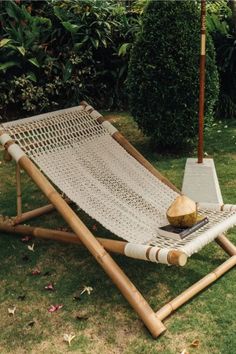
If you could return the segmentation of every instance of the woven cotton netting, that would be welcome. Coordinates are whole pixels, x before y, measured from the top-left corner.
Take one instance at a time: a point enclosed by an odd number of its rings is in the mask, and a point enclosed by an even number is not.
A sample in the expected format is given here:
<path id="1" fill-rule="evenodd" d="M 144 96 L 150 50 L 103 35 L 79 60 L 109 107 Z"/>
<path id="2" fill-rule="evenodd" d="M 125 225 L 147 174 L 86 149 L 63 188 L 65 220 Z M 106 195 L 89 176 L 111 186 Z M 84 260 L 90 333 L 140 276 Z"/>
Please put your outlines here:
<path id="1" fill-rule="evenodd" d="M 120 237 L 134 243 L 150 243 L 163 248 L 182 248 L 198 236 L 199 231 L 182 241 L 176 241 L 158 236 L 158 227 L 166 223 L 166 210 L 178 194 L 157 179 L 124 150 L 110 135 L 106 128 L 95 120 L 83 107 L 79 107 L 55 112 L 4 124 L 4 128 L 21 147 L 24 151 L 42 170 L 55 185 L 89 215 L 115 234 Z M 212 214 L 210 223 L 204 227 L 204 231 L 228 217 L 230 213 L 203 211 Z"/>

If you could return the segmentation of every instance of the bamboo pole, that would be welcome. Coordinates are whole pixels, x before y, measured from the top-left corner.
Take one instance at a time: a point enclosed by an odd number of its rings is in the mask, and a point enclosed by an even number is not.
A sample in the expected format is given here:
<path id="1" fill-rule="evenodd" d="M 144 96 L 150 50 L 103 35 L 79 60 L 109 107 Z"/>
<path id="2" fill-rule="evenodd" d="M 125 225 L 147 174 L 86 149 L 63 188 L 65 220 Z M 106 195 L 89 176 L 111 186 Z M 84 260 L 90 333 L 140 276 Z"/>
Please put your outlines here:
<path id="1" fill-rule="evenodd" d="M 200 84 L 199 97 L 199 122 L 198 143 L 198 163 L 202 163 L 203 161 L 203 152 L 204 144 L 203 140 L 204 136 L 204 111 L 205 89 L 205 75 L 206 53 L 206 0 L 201 0 L 201 41 L 200 48 L 201 46 L 200 59 L 200 68 L 199 77 L 200 81 L 199 86 Z"/>
<path id="2" fill-rule="evenodd" d="M 33 236 L 38 238 L 47 239 L 69 243 L 76 244 L 82 244 L 78 238 L 74 233 L 37 227 L 33 227 L 25 225 L 20 225 L 14 226 L 4 223 L 0 225 L 0 231 L 16 234 L 27 235 Z M 125 247 L 129 242 L 107 239 L 103 238 L 96 238 L 99 242 L 107 251 L 125 255 Z M 168 254 L 168 263 L 174 265 L 183 266 L 187 263 L 187 258 L 186 254 L 180 251 L 176 250 L 170 250 Z"/>
<path id="3" fill-rule="evenodd" d="M 223 234 L 219 236 L 215 239 L 215 240 L 218 245 L 227 253 L 231 256 L 236 255 L 236 246 Z"/>
<path id="4" fill-rule="evenodd" d="M 18 163 L 16 163 L 16 184 L 17 202 L 17 217 L 20 217 L 22 214 L 22 197 L 21 184 L 21 180 L 20 167 Z"/>
<path id="5" fill-rule="evenodd" d="M 214 282 L 219 278 L 225 273 L 236 265 L 236 255 L 232 256 L 228 260 L 223 263 L 213 271 L 204 277 L 186 290 L 174 299 L 167 304 L 163 306 L 160 310 L 156 312 L 157 317 L 162 321 L 167 317 L 173 312 L 184 304 L 192 298 L 197 294 Z"/>
<path id="6" fill-rule="evenodd" d="M 24 222 L 39 216 L 41 216 L 55 210 L 55 209 L 54 205 L 50 204 L 43 206 L 27 212 L 23 213 L 20 215 L 14 218 L 13 223 L 13 225 L 17 225 Z M 66 198 L 65 200 L 69 205 L 71 202 L 70 200 Z"/>
<path id="7" fill-rule="evenodd" d="M 23 152 L 13 141 L 7 141 L 4 146 L 12 156 L 13 158 L 18 160 L 20 166 L 31 178 L 55 207 L 77 236 L 90 252 L 108 275 L 124 296 L 140 317 L 154 338 L 155 338 L 162 334 L 166 329 L 162 322 L 157 318 L 154 312 L 141 294 L 121 269 L 104 249 L 89 230 L 63 199 L 60 195 L 47 179 Z M 0 132 L 0 136 L 5 132 Z"/>
<path id="8" fill-rule="evenodd" d="M 33 236 L 34 237 L 43 239 L 59 241 L 67 243 L 83 245 L 78 237 L 74 233 L 57 230 L 48 229 L 39 227 L 34 227 L 26 225 L 21 225 L 13 226 L 8 224 L 0 224 L 0 231 L 8 233 L 16 234 Z M 107 239 L 101 238 L 96 238 L 102 245 L 107 251 L 114 252 L 120 254 L 124 254 L 124 249 L 127 242 Z"/>

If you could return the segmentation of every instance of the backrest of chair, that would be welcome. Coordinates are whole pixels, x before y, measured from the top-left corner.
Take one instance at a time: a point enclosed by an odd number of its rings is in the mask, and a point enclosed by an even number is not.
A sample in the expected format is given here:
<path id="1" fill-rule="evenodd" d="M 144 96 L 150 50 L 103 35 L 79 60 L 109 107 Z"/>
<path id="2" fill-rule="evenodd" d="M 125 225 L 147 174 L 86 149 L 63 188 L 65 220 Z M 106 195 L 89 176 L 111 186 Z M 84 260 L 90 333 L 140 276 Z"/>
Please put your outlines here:
<path id="1" fill-rule="evenodd" d="M 84 106 L 80 106 L 7 123 L 2 126 L 7 132 L 22 148 L 29 157 L 33 160 L 55 185 L 89 215 L 117 235 L 129 241 L 148 242 L 157 236 L 158 226 L 166 222 L 166 209 L 178 194 L 154 176 L 113 139 L 105 125 L 99 123 L 94 115 Z"/>

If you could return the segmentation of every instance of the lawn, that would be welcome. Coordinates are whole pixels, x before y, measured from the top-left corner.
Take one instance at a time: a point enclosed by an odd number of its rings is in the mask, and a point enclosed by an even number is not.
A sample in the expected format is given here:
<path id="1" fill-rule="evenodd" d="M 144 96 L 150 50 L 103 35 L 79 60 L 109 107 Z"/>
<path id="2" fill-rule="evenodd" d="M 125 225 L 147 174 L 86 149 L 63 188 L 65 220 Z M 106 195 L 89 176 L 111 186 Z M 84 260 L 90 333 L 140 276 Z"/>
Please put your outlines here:
<path id="1" fill-rule="evenodd" d="M 165 321 L 168 331 L 159 340 L 153 340 L 145 327 L 88 252 L 79 246 L 61 244 L 50 241 L 31 240 L 27 243 L 22 242 L 21 238 L 16 236 L 1 234 L 0 241 L 1 266 L 0 271 L 0 353 L 65 353 L 69 352 L 110 354 L 115 353 L 133 354 L 182 353 L 216 353 L 235 354 L 236 342 L 235 300 L 236 288 L 236 276 L 234 269 L 192 301 L 183 307 Z M 219 264 L 227 257 L 217 245 L 211 244 L 199 253 L 193 256 L 184 268 L 170 267 L 114 256 L 115 259 L 156 310 L 165 303 Z M 236 203 L 236 123 L 227 124 L 219 122 L 206 132 L 205 153 L 210 157 L 214 157 L 225 203 Z M 149 151 L 148 140 L 138 130 L 129 114 L 109 114 L 107 117 L 158 169 L 180 188 L 185 164 L 186 156 L 175 156 Z M 0 166 L 0 214 L 14 216 L 16 206 L 14 180 L 15 169 L 14 164 L 1 161 Z M 46 200 L 23 172 L 23 203 L 25 211 L 45 204 Z M 31 224 L 55 228 L 66 228 L 65 224 L 54 212 L 37 220 L 32 220 Z M 78 211 L 82 219 L 86 221 L 96 235 L 105 236 L 109 234 L 97 223 Z M 75 334 L 70 347 L 63 339 L 63 334 Z M 62 303 L 62 308 L 52 313 L 48 312 L 49 306 Z M 80 294 L 85 285 L 92 288 L 91 293 Z M 230 231 L 230 239 L 236 241 L 236 231 Z M 52 283 L 55 289 L 51 291 L 44 288 Z M 16 307 L 14 316 L 7 310 Z M 41 273 L 35 276 L 31 273 L 38 269 Z M 34 243 L 34 252 L 27 248 Z"/>

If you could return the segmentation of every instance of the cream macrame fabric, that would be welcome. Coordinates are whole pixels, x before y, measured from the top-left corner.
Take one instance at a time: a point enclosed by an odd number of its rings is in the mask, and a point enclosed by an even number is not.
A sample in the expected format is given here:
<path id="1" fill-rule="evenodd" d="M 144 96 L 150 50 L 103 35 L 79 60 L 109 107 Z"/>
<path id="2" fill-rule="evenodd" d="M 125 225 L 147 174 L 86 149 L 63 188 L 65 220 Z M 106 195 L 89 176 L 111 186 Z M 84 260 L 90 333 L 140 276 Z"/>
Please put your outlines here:
<path id="1" fill-rule="evenodd" d="M 158 236 L 158 227 L 167 223 L 165 215 L 168 207 L 178 194 L 155 177 L 121 147 L 111 136 L 105 126 L 96 121 L 97 114 L 88 113 L 84 106 L 79 106 L 73 108 L 54 112 L 3 124 L 4 129 L 21 147 L 24 151 L 62 192 L 88 214 L 99 222 L 106 228 L 118 236 L 132 243 L 141 244 L 148 244 L 165 249 L 181 249 L 189 256 L 214 239 L 219 234 L 236 223 L 236 211 L 225 212 L 203 209 L 203 213 L 209 216 L 210 222 L 203 228 L 181 241 L 177 241 Z"/>

